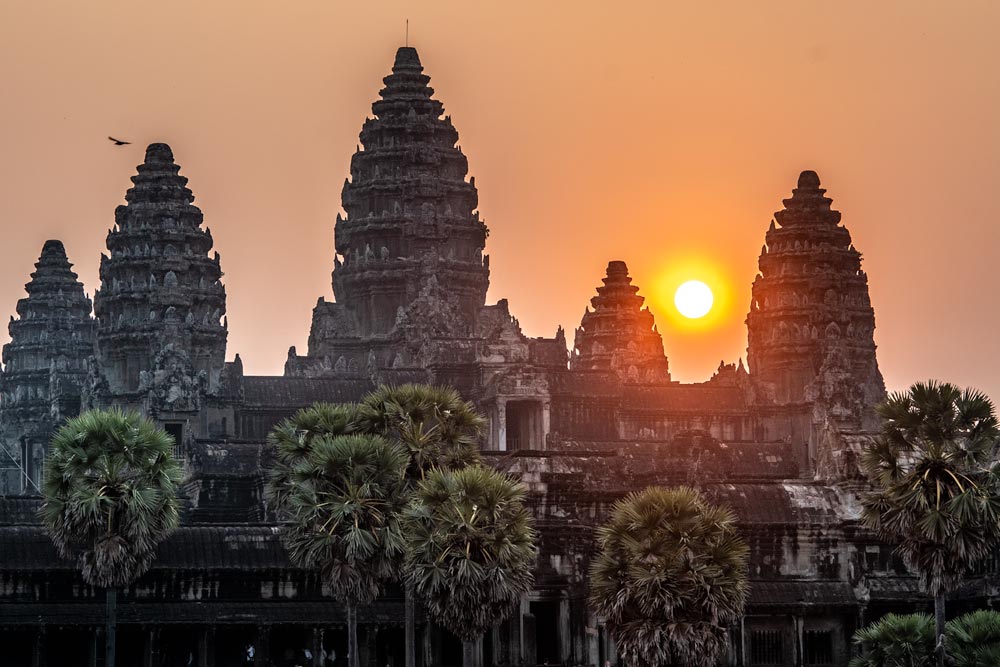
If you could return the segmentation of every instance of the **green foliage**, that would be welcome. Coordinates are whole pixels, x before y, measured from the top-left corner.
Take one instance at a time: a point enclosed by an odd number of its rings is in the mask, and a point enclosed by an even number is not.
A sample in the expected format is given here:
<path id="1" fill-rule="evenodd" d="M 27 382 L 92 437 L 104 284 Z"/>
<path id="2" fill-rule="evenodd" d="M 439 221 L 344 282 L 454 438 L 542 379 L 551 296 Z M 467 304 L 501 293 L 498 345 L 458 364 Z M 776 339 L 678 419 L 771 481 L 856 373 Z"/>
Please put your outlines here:
<path id="1" fill-rule="evenodd" d="M 281 519 L 287 506 L 288 497 L 294 488 L 292 469 L 307 457 L 314 439 L 324 436 L 346 435 L 355 431 L 356 406 L 352 404 L 341 405 L 317 403 L 309 407 L 300 410 L 292 417 L 284 420 L 272 429 L 267 438 L 268 443 L 272 448 L 275 459 L 270 471 L 267 493 Z"/>
<path id="2" fill-rule="evenodd" d="M 849 667 L 929 667 L 934 664 L 934 620 L 927 614 L 912 614 L 906 615 L 888 614 L 876 622 L 856 632 L 854 636 L 854 643 L 865 650 L 865 655 L 852 659 Z"/>
<path id="3" fill-rule="evenodd" d="M 995 667 L 1000 664 L 1000 613 L 990 610 L 981 610 L 966 614 L 947 623 L 946 630 L 948 652 L 954 667 Z"/>
<path id="4" fill-rule="evenodd" d="M 904 615 L 888 614 L 878 621 L 854 633 L 854 643 L 866 653 L 851 660 L 850 667 L 928 667 L 935 664 L 934 620 L 928 614 L 914 614 Z M 946 623 L 946 641 L 951 667 L 995 667 L 1000 664 L 1000 613 L 989 610 L 981 610 L 966 614 Z"/>
<path id="5" fill-rule="evenodd" d="M 508 616 L 533 585 L 532 567 L 537 553 L 533 523 L 525 502 L 525 488 L 508 476 L 486 467 L 476 465 L 453 471 L 432 468 L 418 487 L 415 502 L 406 511 L 407 547 L 407 578 L 426 603 L 428 611 L 435 620 L 465 641 L 472 641 Z"/>
<path id="6" fill-rule="evenodd" d="M 407 478 L 421 481 L 430 469 L 437 467 L 457 469 L 479 462 L 478 442 L 486 420 L 452 388 L 417 384 L 406 384 L 399 386 L 383 386 L 364 397 L 358 407 L 356 422 L 358 430 L 382 435 L 403 445 L 411 455 Z"/>
<path id="7" fill-rule="evenodd" d="M 864 498 L 862 521 L 883 539 L 898 544 L 897 550 L 908 566 L 919 574 L 922 587 L 935 596 L 953 589 L 982 558 L 1000 546 L 1000 466 L 996 463 L 997 444 L 1000 434 L 992 403 L 984 394 L 967 388 L 964 392 L 951 384 L 932 382 L 914 384 L 906 393 L 894 393 L 878 410 L 884 421 L 882 436 L 865 451 L 861 464 L 878 489 Z"/>
<path id="8" fill-rule="evenodd" d="M 285 542 L 291 559 L 297 565 L 318 570 L 336 598 L 350 604 L 368 604 L 379 595 L 382 581 L 394 576 L 394 564 L 403 555 L 404 543 L 400 528 L 400 516 L 406 500 L 404 477 L 408 461 L 405 451 L 397 445 L 377 436 L 354 434 L 350 435 L 323 435 L 311 437 L 307 451 L 297 458 L 287 452 L 289 459 L 295 459 L 290 472 L 282 506 Z M 282 442 L 291 448 L 299 448 L 295 439 Z"/>
<path id="9" fill-rule="evenodd" d="M 598 552 L 590 570 L 591 606 L 604 617 L 626 663 L 638 667 L 657 667 L 666 665 L 713 666 L 728 652 L 727 626 L 741 617 L 748 593 L 747 576 L 748 547 L 738 535 L 732 511 L 707 503 L 697 491 L 686 487 L 672 488 L 651 487 L 631 494 L 614 505 L 608 522 L 597 530 Z"/>
<path id="10" fill-rule="evenodd" d="M 108 588 L 126 586 L 145 572 L 154 558 L 157 545 L 179 524 L 177 488 L 183 476 L 180 465 L 172 456 L 173 438 L 147 418 L 134 412 L 90 410 L 67 422 L 54 436 L 46 463 L 42 491 L 45 500 L 39 513 L 61 556 L 78 562 L 85 580 L 90 584 Z"/>

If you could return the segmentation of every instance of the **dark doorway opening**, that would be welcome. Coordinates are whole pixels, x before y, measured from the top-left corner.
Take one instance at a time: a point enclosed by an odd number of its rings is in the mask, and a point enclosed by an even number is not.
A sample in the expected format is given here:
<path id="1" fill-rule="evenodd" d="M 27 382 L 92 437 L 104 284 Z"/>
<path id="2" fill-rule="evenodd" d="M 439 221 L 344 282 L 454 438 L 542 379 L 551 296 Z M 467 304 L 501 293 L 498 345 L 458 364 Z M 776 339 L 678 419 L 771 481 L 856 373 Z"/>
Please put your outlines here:
<path id="1" fill-rule="evenodd" d="M 542 406 L 540 402 L 528 400 L 507 401 L 505 408 L 506 416 L 506 450 L 510 451 L 543 449 Z"/>
<path id="2" fill-rule="evenodd" d="M 536 655 L 536 661 L 538 665 L 559 665 L 561 660 L 560 649 L 559 617 L 560 601 L 535 601 L 530 603 L 530 610 L 535 619 Z"/>
<path id="3" fill-rule="evenodd" d="M 183 423 L 164 423 L 164 430 L 174 439 L 174 456 L 179 458 L 182 452 L 183 434 L 184 427 Z"/>

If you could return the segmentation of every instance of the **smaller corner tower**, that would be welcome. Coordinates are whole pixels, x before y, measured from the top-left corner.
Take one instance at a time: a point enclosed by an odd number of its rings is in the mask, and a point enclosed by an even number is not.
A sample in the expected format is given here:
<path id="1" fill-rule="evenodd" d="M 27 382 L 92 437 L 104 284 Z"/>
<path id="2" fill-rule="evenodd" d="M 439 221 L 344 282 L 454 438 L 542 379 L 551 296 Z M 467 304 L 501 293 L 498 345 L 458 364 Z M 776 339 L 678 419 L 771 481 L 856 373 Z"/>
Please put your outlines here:
<path id="1" fill-rule="evenodd" d="M 4 367 L 0 374 L 0 495 L 15 493 L 38 493 L 39 476 L 48 441 L 53 431 L 63 419 L 77 415 L 80 409 L 82 388 L 87 374 L 86 361 L 94 351 L 94 323 L 91 315 L 92 305 L 69 261 L 61 241 L 51 240 L 45 242 L 30 281 L 24 286 L 28 296 L 19 300 L 16 306 L 17 318 L 11 317 L 8 328 L 11 339 L 2 349 Z"/>
<path id="2" fill-rule="evenodd" d="M 633 284 L 624 261 L 610 261 L 602 286 L 597 288 L 597 295 L 590 300 L 594 310 L 586 309 L 581 322 L 575 333 L 574 348 L 571 359 L 571 370 L 600 370 L 614 372 L 624 382 L 670 383 L 668 360 L 664 353 L 662 338 L 656 327 L 653 314 L 643 305 L 645 298 L 638 295 L 639 288 Z"/>

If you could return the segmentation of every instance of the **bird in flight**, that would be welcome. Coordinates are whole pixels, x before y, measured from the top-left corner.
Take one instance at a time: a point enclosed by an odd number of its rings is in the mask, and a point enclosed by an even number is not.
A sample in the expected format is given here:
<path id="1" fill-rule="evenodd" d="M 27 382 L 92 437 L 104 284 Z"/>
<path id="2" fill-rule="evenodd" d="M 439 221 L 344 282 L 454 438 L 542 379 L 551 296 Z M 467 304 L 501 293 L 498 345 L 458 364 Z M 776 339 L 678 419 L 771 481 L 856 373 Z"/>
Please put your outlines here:
<path id="1" fill-rule="evenodd" d="M 111 136 L 108 136 L 108 139 L 113 142 L 115 146 L 129 145 L 131 142 L 118 139 L 115 138 Z"/>

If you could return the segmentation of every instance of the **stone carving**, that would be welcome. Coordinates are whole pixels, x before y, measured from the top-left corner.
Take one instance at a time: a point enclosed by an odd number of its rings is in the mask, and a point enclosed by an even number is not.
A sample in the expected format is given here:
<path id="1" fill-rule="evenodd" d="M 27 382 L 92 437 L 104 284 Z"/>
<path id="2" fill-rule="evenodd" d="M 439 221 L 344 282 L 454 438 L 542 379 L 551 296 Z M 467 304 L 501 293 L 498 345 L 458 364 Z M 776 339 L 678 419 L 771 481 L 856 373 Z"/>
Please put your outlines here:
<path id="1" fill-rule="evenodd" d="M 207 361 L 210 384 L 217 384 L 225 359 L 226 329 L 220 321 L 225 309 L 225 291 L 219 282 L 221 272 L 218 253 L 208 256 L 213 244 L 210 232 L 202 227 L 203 213 L 192 204 L 193 195 L 173 158 L 172 150 L 165 144 L 150 144 L 133 180 L 133 186 L 126 194 L 126 203 L 115 210 L 115 226 L 107 237 L 109 256 L 102 261 L 100 272 L 103 287 L 95 295 L 95 313 L 99 322 L 125 322 L 120 328 L 98 327 L 97 346 L 112 395 L 128 395 L 137 385 L 140 368 L 153 369 L 157 353 L 168 343 L 197 346 L 187 352 Z M 213 313 L 211 320 L 201 319 L 197 338 L 187 339 L 178 330 L 182 322 L 190 332 L 195 319 L 206 317 L 201 313 Z M 145 313 L 146 324 L 138 324 L 130 313 Z M 198 307 L 193 309 L 191 299 L 196 292 Z"/>
<path id="2" fill-rule="evenodd" d="M 187 412 L 195 412 L 201 409 L 203 394 L 207 393 L 207 375 L 203 370 L 195 374 L 190 357 L 186 351 L 171 343 L 166 345 L 156 356 L 153 370 L 140 372 L 139 391 L 147 394 L 148 411 L 153 414 Z"/>

